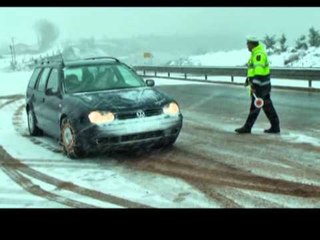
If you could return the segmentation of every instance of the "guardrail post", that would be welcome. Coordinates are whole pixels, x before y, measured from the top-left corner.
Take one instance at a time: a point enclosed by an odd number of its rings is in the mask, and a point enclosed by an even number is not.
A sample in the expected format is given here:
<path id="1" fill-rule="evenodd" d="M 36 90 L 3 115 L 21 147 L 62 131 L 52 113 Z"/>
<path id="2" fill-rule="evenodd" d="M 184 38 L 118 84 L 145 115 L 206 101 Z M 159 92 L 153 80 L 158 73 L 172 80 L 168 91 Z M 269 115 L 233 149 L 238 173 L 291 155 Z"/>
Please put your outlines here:
<path id="1" fill-rule="evenodd" d="M 207 75 L 205 75 L 205 80 L 207 80 Z"/>
<path id="2" fill-rule="evenodd" d="M 155 70 L 155 76 L 157 76 L 157 72 Z"/>
<path id="3" fill-rule="evenodd" d="M 186 80 L 187 78 L 187 74 L 186 72 L 184 77 L 185 77 Z"/>
<path id="4" fill-rule="evenodd" d="M 234 82 L 234 76 L 231 76 L 231 82 Z"/>
<path id="5" fill-rule="evenodd" d="M 143 74 L 145 77 L 145 70 L 143 70 Z"/>
<path id="6" fill-rule="evenodd" d="M 308 83 L 310 89 L 311 87 L 312 89 L 312 80 L 308 80 L 309 84 Z"/>
<path id="7" fill-rule="evenodd" d="M 168 77 L 170 77 L 170 72 L 168 72 Z"/>

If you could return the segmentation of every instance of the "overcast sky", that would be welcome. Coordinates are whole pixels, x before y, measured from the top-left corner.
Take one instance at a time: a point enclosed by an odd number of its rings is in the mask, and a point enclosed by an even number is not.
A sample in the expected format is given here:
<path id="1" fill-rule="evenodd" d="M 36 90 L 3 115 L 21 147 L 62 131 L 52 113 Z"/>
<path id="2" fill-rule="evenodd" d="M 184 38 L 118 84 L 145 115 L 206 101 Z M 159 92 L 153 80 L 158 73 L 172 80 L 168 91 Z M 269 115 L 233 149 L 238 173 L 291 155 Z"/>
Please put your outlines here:
<path id="1" fill-rule="evenodd" d="M 146 7 L 117 7 L 84 7 L 66 8 L 54 7 L 38 8 L 28 7 L 12 8 L 0 7 L 0 26 L 1 32 L 0 39 L 0 43 L 9 42 L 11 37 L 15 38 L 17 42 L 36 43 L 36 36 L 33 27 L 35 22 L 40 19 L 47 19 L 57 25 L 60 31 L 60 39 L 64 39 L 70 37 L 75 38 L 95 36 L 97 38 L 105 36 L 112 38 L 124 38 L 151 34 L 158 35 L 211 35 L 222 34 L 230 37 L 235 36 L 257 35 L 262 37 L 266 34 L 277 34 L 286 33 L 291 42 L 304 33 L 312 26 L 320 30 L 320 7 L 314 7 L 297 8 L 287 7 L 248 7 L 229 7 L 225 8 L 219 7 L 190 7 L 186 8 L 180 7 L 162 7 L 158 8 Z"/>

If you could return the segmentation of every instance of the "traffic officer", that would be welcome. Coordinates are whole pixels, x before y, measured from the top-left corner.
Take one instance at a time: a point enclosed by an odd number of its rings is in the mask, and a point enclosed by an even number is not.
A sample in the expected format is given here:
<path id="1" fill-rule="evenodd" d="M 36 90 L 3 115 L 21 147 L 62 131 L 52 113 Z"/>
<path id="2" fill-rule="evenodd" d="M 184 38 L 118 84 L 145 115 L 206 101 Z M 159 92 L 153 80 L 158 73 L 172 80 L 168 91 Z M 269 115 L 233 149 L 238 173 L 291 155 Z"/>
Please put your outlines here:
<path id="1" fill-rule="evenodd" d="M 256 107 L 254 103 L 255 97 L 263 99 L 264 103 L 262 108 L 266 115 L 271 125 L 269 129 L 263 131 L 266 133 L 280 133 L 280 124 L 279 119 L 270 97 L 271 88 L 270 75 L 270 71 L 269 66 L 268 57 L 263 47 L 259 42 L 259 40 L 255 37 L 251 36 L 247 38 L 247 45 L 248 49 L 251 53 L 251 56 L 248 62 L 247 67 L 248 65 L 247 76 L 245 86 L 250 86 L 251 105 L 249 114 L 245 123 L 243 127 L 234 130 L 240 134 L 247 133 L 251 133 L 251 130 L 260 112 L 260 108 Z"/>

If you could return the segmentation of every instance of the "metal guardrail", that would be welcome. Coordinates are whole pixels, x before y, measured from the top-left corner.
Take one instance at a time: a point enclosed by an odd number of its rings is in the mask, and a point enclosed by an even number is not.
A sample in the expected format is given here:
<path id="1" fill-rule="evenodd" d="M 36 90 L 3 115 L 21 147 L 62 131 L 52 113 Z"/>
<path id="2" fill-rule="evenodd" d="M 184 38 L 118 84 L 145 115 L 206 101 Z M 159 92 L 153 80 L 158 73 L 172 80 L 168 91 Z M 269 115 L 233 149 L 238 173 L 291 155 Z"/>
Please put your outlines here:
<path id="1" fill-rule="evenodd" d="M 234 77 L 245 77 L 247 72 L 247 67 L 184 67 L 162 66 L 134 66 L 135 71 L 142 71 L 144 76 L 157 76 L 157 73 L 168 73 L 167 78 L 171 78 L 171 73 L 177 73 L 184 74 L 184 79 L 188 79 L 188 75 L 204 76 L 207 81 L 209 76 L 231 76 L 231 83 L 235 82 L 234 81 Z M 320 68 L 271 68 L 271 78 L 284 79 L 297 80 L 308 81 L 309 88 L 312 88 L 312 81 L 320 81 Z M 153 72 L 155 75 L 146 75 L 146 72 Z"/>

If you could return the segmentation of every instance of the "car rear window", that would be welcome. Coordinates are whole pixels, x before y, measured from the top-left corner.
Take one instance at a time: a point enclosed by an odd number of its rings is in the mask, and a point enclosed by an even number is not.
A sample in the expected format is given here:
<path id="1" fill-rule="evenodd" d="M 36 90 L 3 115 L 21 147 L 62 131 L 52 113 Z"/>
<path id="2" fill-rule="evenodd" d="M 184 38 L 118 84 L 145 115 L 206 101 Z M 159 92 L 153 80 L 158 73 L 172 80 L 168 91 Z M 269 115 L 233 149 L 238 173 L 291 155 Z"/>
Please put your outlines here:
<path id="1" fill-rule="evenodd" d="M 33 73 L 29 81 L 28 87 L 33 88 L 35 88 L 35 85 L 37 80 L 39 76 L 40 71 L 41 73 L 41 68 L 36 68 Z"/>

